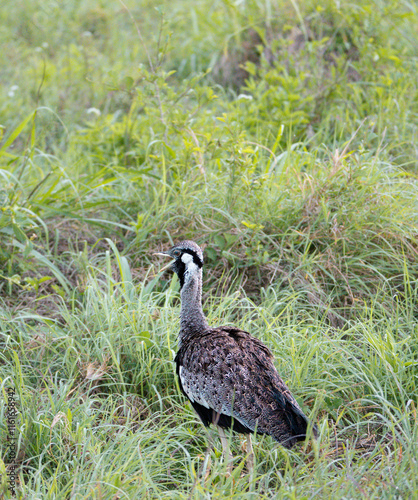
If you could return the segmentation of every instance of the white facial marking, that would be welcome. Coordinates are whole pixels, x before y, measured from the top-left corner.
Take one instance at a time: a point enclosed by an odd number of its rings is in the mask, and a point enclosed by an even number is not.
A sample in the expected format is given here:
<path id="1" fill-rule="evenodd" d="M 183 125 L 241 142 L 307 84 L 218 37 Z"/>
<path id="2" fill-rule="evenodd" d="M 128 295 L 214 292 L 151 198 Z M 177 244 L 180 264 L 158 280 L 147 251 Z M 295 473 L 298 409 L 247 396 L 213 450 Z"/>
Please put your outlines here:
<path id="1" fill-rule="evenodd" d="M 188 253 L 184 253 L 181 258 L 182 262 L 184 263 L 186 267 L 186 271 L 187 271 L 192 274 L 196 271 L 198 267 L 193 261 L 193 256 Z"/>
<path id="2" fill-rule="evenodd" d="M 182 260 L 186 265 L 193 260 L 193 256 L 188 253 L 184 253 L 181 258 Z"/>

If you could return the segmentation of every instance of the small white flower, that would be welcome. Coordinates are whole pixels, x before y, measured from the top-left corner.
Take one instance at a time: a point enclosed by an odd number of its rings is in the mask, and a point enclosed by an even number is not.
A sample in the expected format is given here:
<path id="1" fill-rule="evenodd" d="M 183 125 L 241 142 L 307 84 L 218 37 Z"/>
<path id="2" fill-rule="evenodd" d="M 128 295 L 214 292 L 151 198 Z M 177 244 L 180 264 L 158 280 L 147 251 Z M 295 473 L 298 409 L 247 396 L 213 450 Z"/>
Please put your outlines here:
<path id="1" fill-rule="evenodd" d="M 254 98 L 250 95 L 244 94 L 240 94 L 237 98 L 237 100 L 241 100 L 245 99 L 247 100 L 251 100 Z"/>
<path id="2" fill-rule="evenodd" d="M 86 110 L 87 114 L 95 114 L 93 115 L 99 116 L 101 115 L 101 111 L 99 109 L 92 107 Z"/>
<path id="3" fill-rule="evenodd" d="M 43 42 L 42 44 L 42 48 L 46 49 L 47 47 L 48 49 L 49 45 L 47 42 Z"/>
<path id="4" fill-rule="evenodd" d="M 14 97 L 15 93 L 19 88 L 19 86 L 17 85 L 12 85 L 10 88 L 9 93 L 8 91 L 8 96 L 10 97 Z"/>

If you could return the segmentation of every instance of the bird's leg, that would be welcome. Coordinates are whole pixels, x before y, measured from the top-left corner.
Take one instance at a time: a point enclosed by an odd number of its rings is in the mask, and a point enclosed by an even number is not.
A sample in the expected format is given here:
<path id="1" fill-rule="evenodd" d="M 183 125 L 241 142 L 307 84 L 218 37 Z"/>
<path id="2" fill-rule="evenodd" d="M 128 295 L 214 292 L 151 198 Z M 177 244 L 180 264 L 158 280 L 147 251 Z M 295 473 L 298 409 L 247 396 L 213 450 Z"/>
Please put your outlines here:
<path id="1" fill-rule="evenodd" d="M 215 444 L 210 433 L 206 428 L 205 428 L 208 441 L 208 445 L 206 449 L 204 458 L 202 466 L 199 474 L 200 474 L 204 481 L 205 483 L 209 476 L 210 476 L 212 463 L 210 455 L 211 455 L 211 451 L 215 449 Z"/>
<path id="2" fill-rule="evenodd" d="M 251 438 L 251 434 L 247 434 L 247 439 L 246 437 L 247 445 L 247 452 L 248 454 L 246 462 L 247 462 L 247 468 L 250 474 L 250 481 L 252 482 L 253 475 L 254 471 L 254 463 L 255 459 Z"/>
<path id="3" fill-rule="evenodd" d="M 246 454 L 246 462 L 247 470 L 250 474 L 250 480 L 252 480 L 254 468 L 255 455 L 253 450 L 251 438 L 251 434 L 249 434 L 251 433 L 245 434 L 245 440 L 241 442 L 241 447 L 242 451 Z"/>
<path id="4" fill-rule="evenodd" d="M 227 472 L 230 476 L 232 474 L 233 466 L 233 456 L 230 450 L 229 443 L 224 431 L 223 428 L 222 428 L 218 426 L 219 435 L 220 437 L 223 450 L 223 456 L 227 463 Z"/>
<path id="5" fill-rule="evenodd" d="M 205 482 L 208 478 L 210 474 L 211 470 L 211 460 L 210 455 L 211 451 L 211 447 L 209 446 L 206 450 L 204 459 L 201 471 L 201 475 L 202 477 Z"/>

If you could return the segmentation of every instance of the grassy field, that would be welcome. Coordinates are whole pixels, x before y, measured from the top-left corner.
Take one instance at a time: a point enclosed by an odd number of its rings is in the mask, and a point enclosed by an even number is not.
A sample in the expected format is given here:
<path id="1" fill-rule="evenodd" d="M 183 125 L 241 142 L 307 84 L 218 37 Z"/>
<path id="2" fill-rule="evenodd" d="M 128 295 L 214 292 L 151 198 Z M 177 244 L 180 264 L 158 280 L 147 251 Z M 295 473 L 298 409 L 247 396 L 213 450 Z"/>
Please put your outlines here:
<path id="1" fill-rule="evenodd" d="M 418 85 L 417 4 L 408 0 L 316 1 L 207 0 L 163 2 L 123 0 L 5 1 L 0 8 L 0 327 L 0 497 L 13 498 L 5 472 L 15 465 L 17 499 L 201 499 L 418 498 Z M 206 431 L 179 390 L 173 364 L 179 326 L 179 285 L 170 274 L 158 274 L 161 263 L 153 254 L 184 238 L 193 239 L 205 249 L 204 308 L 211 324 L 235 324 L 265 342 L 273 351 L 278 369 L 304 410 L 319 426 L 319 440 L 286 451 L 269 437 L 255 437 L 256 471 L 252 480 L 245 468 L 245 452 L 237 435 L 230 436 L 235 458 L 233 475 L 228 477 L 215 430 Z M 6 423 L 14 389 L 18 414 L 14 435 Z"/>

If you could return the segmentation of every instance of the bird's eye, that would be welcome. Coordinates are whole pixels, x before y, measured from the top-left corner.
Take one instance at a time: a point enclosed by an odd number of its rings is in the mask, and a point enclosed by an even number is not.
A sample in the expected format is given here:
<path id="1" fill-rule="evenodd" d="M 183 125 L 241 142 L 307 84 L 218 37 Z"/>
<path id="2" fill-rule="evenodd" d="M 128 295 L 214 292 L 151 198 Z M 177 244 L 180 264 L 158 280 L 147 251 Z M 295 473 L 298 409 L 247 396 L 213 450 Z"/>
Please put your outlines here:
<path id="1" fill-rule="evenodd" d="M 175 250 L 174 249 L 173 254 L 175 257 L 179 257 L 181 254 L 180 250 Z"/>

